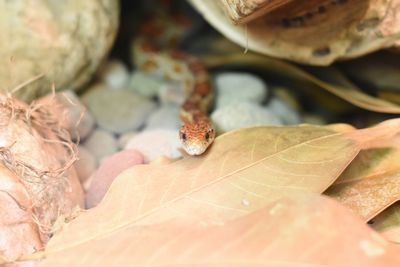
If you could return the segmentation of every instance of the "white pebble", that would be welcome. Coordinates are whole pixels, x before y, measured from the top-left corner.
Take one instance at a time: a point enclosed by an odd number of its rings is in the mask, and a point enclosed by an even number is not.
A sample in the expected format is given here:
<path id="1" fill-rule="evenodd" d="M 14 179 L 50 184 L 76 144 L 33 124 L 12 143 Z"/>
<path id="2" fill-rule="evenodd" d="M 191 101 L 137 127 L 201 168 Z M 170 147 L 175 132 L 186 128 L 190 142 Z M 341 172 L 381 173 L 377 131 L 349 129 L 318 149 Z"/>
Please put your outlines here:
<path id="1" fill-rule="evenodd" d="M 95 171 L 97 167 L 97 161 L 95 157 L 91 153 L 90 151 L 83 146 L 80 145 L 78 148 L 79 154 L 78 153 L 79 158 L 74 164 L 76 171 L 80 181 L 81 181 L 81 184 L 84 184 Z"/>
<path id="2" fill-rule="evenodd" d="M 176 158 L 182 156 L 178 149 L 182 146 L 178 137 L 178 131 L 174 130 L 148 130 L 140 133 L 134 136 L 128 143 L 124 149 L 134 149 L 140 152 L 144 155 L 145 162 L 150 162 L 164 156 L 172 158 Z"/>
<path id="3" fill-rule="evenodd" d="M 130 88 L 136 93 L 142 96 L 149 98 L 156 97 L 164 83 L 163 81 L 149 74 L 144 73 L 140 71 L 134 71 L 130 78 L 129 84 L 129 88 Z"/>
<path id="4" fill-rule="evenodd" d="M 102 159 L 116 152 L 118 146 L 117 141 L 113 134 L 109 132 L 104 130 L 97 129 L 93 131 L 93 132 L 87 139 L 83 144 L 86 149 L 93 155 L 94 155 L 97 160 L 97 162 L 101 162 Z"/>
<path id="5" fill-rule="evenodd" d="M 240 102 L 248 101 L 254 103 L 262 103 L 265 99 L 267 94 L 268 88 L 264 81 L 258 77 L 254 75 L 248 73 L 234 72 L 227 72 L 216 75 L 215 80 L 215 84 L 217 92 L 216 107 L 218 108 Z"/>
<path id="6" fill-rule="evenodd" d="M 149 117 L 146 123 L 145 122 L 146 126 L 145 128 L 146 130 L 157 129 L 171 129 L 176 130 L 180 129 L 181 125 L 180 118 L 179 120 L 180 107 L 179 107 L 175 105 L 162 105 L 162 106 L 154 111 Z"/>
<path id="7" fill-rule="evenodd" d="M 240 128 L 263 125 L 278 125 L 282 124 L 281 120 L 273 113 L 269 110 L 258 105 L 247 102 L 238 103 L 227 106 L 217 109 L 211 114 L 211 118 L 218 132 L 221 133 Z"/>
<path id="8" fill-rule="evenodd" d="M 126 88 L 129 82 L 130 74 L 128 70 L 125 65 L 121 62 L 116 60 L 112 61 L 110 61 L 105 64 L 99 71 L 100 79 L 111 88 L 113 89 L 117 89 Z"/>
<path id="9" fill-rule="evenodd" d="M 114 133 L 123 133 L 132 130 L 136 130 L 142 126 L 149 115 L 156 107 L 155 103 L 128 90 L 110 90 L 100 85 L 98 85 L 91 89 L 84 95 L 83 99 L 94 116 L 97 122 L 100 127 Z"/>
<path id="10" fill-rule="evenodd" d="M 299 114 L 285 102 L 280 98 L 276 97 L 273 97 L 268 103 L 267 109 L 268 108 L 282 120 L 284 124 L 298 124 L 302 122 L 302 120 Z"/>

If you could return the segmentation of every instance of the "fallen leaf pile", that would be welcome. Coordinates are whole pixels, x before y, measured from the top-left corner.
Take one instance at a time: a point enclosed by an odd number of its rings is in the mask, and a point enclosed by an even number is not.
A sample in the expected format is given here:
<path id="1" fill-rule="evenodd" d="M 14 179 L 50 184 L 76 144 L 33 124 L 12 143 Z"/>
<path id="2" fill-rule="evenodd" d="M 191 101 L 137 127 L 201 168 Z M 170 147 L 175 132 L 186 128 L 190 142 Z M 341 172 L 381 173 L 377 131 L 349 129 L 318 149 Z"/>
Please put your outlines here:
<path id="1" fill-rule="evenodd" d="M 370 128 L 358 130 L 346 125 L 312 126 L 255 127 L 234 131 L 218 137 L 210 150 L 202 157 L 188 157 L 172 163 L 139 165 L 127 170 L 117 177 L 102 202 L 96 207 L 82 213 L 52 238 L 44 251 L 25 257 L 24 260 L 41 259 L 39 266 L 384 266 L 400 266 L 400 248 L 364 224 L 400 198 L 396 182 L 400 166 L 397 162 L 400 126 L 400 119 L 392 119 Z M 392 220 L 392 224 L 380 227 L 386 230 L 398 227 L 399 223 Z M 384 217 L 379 224 L 385 225 Z M 321 196 L 324 192 L 331 197 Z"/>

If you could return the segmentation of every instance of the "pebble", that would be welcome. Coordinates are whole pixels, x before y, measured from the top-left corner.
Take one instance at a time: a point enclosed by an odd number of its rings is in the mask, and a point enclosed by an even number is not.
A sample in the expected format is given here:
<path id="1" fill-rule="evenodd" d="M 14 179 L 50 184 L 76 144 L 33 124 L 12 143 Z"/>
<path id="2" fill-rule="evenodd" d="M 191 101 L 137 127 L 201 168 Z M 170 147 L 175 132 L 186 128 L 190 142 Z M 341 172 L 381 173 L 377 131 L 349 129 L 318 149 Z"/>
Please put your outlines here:
<path id="1" fill-rule="evenodd" d="M 280 98 L 276 97 L 273 97 L 268 103 L 267 109 L 268 108 L 281 119 L 284 124 L 288 124 L 290 125 L 294 124 L 298 124 L 302 122 L 302 120 L 299 114 L 284 101 Z"/>
<path id="2" fill-rule="evenodd" d="M 162 156 L 165 156 L 171 158 L 176 158 L 181 156 L 181 152 L 178 150 L 182 147 L 178 136 L 178 131 L 174 130 L 160 129 L 158 130 L 154 130 L 144 131 L 134 136 L 128 143 L 124 149 L 134 149 L 142 153 L 145 159 L 145 162 L 150 162 L 157 159 Z"/>
<path id="3" fill-rule="evenodd" d="M 180 109 L 181 108 L 175 105 L 162 105 L 161 107 L 157 109 L 151 114 L 147 120 L 145 128 L 145 130 L 160 129 L 168 129 L 179 130 L 181 126 L 181 123 L 179 117 Z"/>
<path id="4" fill-rule="evenodd" d="M 90 133 L 93 129 L 95 125 L 95 121 L 92 115 L 81 102 L 79 98 L 73 90 L 67 90 L 60 93 L 55 94 L 55 101 L 61 106 L 58 106 L 62 109 L 62 113 L 65 118 L 59 120 L 69 133 L 72 139 L 73 140 L 77 140 L 79 136 L 81 140 L 86 138 Z M 53 101 L 51 95 L 43 97 L 47 99 L 44 101 Z"/>
<path id="5" fill-rule="evenodd" d="M 131 167 L 139 164 L 143 164 L 144 160 L 142 155 L 138 151 L 132 150 L 126 150 L 116 153 L 109 157 L 104 160 L 92 178 L 91 183 L 87 191 L 86 198 L 86 208 L 91 208 L 97 205 L 103 198 L 112 183 L 116 177 L 125 170 Z"/>
<path id="6" fill-rule="evenodd" d="M 266 108 L 262 107 L 258 105 L 247 102 L 242 102 L 216 109 L 211 115 L 211 118 L 215 127 L 216 127 L 218 133 L 222 133 L 239 128 L 255 126 L 264 125 L 279 125 L 283 123 L 273 112 Z"/>
<path id="7" fill-rule="evenodd" d="M 156 107 L 155 103 L 132 92 L 124 89 L 118 90 L 110 90 L 103 85 L 97 85 L 84 95 L 83 99 L 94 116 L 97 122 L 100 127 L 114 133 L 123 133 L 132 130 L 136 130 L 141 127 L 148 116 Z"/>
<path id="8" fill-rule="evenodd" d="M 127 88 L 130 78 L 130 74 L 128 70 L 125 65 L 121 62 L 116 60 L 110 60 L 112 61 L 108 61 L 104 66 L 103 65 L 99 72 L 100 78 L 108 87 L 112 89 L 116 89 Z"/>
<path id="9" fill-rule="evenodd" d="M 215 80 L 215 84 L 218 95 L 216 99 L 216 107 L 218 108 L 240 102 L 240 103 L 246 101 L 254 103 L 262 103 L 265 99 L 268 92 L 268 88 L 264 81 L 258 77 L 254 75 L 248 73 L 236 72 L 224 72 L 216 75 Z"/>
<path id="10" fill-rule="evenodd" d="M 144 97 L 148 98 L 152 98 L 157 96 L 160 90 L 164 83 L 163 81 L 149 74 L 144 73 L 140 71 L 134 71 L 130 78 L 129 84 L 129 88 L 136 93 Z"/>
<path id="11" fill-rule="evenodd" d="M 99 129 L 95 129 L 92 133 L 83 144 L 84 147 L 96 158 L 97 162 L 101 162 L 102 159 L 107 156 L 111 155 L 117 151 L 118 147 L 117 141 L 113 134 L 107 131 Z"/>
<path id="12" fill-rule="evenodd" d="M 187 93 L 184 88 L 182 84 L 172 81 L 165 81 L 164 85 L 160 87 L 160 89 L 158 93 L 158 99 L 160 100 L 161 104 L 168 105 L 172 104 L 176 105 L 180 105 L 179 106 L 183 104 L 187 97 Z"/>
<path id="13" fill-rule="evenodd" d="M 83 184 L 84 184 L 95 171 L 97 167 L 97 161 L 95 157 L 83 146 L 79 145 L 81 146 L 78 146 L 79 155 L 78 156 L 79 158 L 74 164 L 78 177 L 82 185 Z"/>
<path id="14" fill-rule="evenodd" d="M 136 135 L 139 133 L 136 131 L 129 131 L 124 133 L 119 136 L 117 141 L 119 149 L 124 149 L 129 141 Z"/>

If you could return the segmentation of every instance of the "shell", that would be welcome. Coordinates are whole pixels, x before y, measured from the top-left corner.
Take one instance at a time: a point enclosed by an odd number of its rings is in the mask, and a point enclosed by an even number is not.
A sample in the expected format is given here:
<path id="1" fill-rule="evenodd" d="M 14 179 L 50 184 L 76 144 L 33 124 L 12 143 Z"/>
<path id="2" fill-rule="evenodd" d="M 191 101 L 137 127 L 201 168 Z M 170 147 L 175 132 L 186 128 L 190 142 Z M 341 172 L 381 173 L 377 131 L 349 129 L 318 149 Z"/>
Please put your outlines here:
<path id="1" fill-rule="evenodd" d="M 328 65 L 337 60 L 357 57 L 384 48 L 400 46 L 400 0 L 377 0 L 373 1 L 361 0 L 322 0 L 296 1 L 289 2 L 275 9 L 267 10 L 268 13 L 244 25 L 234 25 L 224 9 L 224 5 L 217 1 L 188 0 L 204 17 L 207 21 L 228 38 L 238 44 L 251 50 L 267 55 L 312 65 Z M 266 0 L 253 0 L 247 2 L 260 4 Z M 244 2 L 239 0 L 229 1 L 233 5 Z M 245 16 L 251 16 L 252 11 Z"/>

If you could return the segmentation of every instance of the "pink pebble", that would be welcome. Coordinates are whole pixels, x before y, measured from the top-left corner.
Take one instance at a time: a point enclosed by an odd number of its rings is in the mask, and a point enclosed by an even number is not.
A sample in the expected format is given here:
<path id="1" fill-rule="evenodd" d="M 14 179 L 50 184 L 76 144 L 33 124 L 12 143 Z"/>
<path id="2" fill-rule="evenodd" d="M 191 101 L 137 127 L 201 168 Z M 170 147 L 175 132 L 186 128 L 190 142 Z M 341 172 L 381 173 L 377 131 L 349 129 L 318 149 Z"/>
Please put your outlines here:
<path id="1" fill-rule="evenodd" d="M 94 175 L 86 195 L 86 208 L 91 208 L 97 205 L 101 201 L 114 179 L 121 173 L 125 170 L 135 165 L 142 164 L 144 163 L 144 159 L 142 154 L 135 150 L 124 150 L 119 152 L 112 155 L 104 160 Z"/>

